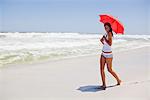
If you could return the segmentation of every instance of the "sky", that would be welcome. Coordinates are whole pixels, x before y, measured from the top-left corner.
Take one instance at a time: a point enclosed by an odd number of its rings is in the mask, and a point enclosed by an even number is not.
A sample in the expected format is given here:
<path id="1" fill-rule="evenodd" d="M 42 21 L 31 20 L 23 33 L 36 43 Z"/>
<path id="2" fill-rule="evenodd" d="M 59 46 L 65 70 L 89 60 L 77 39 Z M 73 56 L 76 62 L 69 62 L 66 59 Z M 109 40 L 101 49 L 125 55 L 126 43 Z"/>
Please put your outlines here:
<path id="1" fill-rule="evenodd" d="M 120 22 L 124 24 L 125 30 L 125 34 L 149 34 L 150 32 L 150 14 L 150 10 L 149 5 L 150 7 L 150 1 L 148 0 L 0 0 L 0 31 L 3 32 L 72 32 L 93 33 L 101 33 L 105 32 L 104 29 L 103 24 L 99 22 L 99 15 L 102 14 L 109 14 L 119 19 Z"/>

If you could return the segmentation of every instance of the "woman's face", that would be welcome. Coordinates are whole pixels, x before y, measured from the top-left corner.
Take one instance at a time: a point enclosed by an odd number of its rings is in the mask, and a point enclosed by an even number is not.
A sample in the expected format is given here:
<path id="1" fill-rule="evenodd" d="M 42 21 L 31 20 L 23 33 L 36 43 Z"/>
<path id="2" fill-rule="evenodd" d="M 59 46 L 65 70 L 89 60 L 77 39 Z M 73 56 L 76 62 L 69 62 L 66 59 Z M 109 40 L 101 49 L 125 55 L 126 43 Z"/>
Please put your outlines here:
<path id="1" fill-rule="evenodd" d="M 103 26 L 105 27 L 106 32 L 109 32 L 110 28 L 108 25 Z"/>

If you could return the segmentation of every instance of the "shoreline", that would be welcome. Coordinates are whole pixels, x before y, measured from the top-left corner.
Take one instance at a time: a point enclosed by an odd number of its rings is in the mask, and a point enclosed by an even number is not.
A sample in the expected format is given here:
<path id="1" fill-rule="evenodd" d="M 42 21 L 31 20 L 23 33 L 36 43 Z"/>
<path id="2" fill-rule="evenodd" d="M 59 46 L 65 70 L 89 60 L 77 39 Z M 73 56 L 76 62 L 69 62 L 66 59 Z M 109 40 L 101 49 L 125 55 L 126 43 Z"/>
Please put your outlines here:
<path id="1" fill-rule="evenodd" d="M 70 59 L 76 59 L 82 57 L 80 58 L 84 57 L 82 58 L 87 57 L 96 56 L 100 56 L 101 52 L 98 54 L 89 54 L 77 56 L 74 56 L 61 58 L 56 59 L 58 58 L 54 59 L 51 59 L 41 60 L 30 62 L 26 62 L 16 63 L 12 63 L 1 66 L 0 69 L 5 68 L 7 68 L 13 66 L 27 65 L 38 64 L 50 62 L 57 62 Z M 113 53 L 114 53 L 129 52 L 133 50 L 144 48 L 149 48 L 150 46 L 146 45 L 148 46 L 142 46 L 128 49 L 124 50 L 117 51 L 113 51 Z"/>

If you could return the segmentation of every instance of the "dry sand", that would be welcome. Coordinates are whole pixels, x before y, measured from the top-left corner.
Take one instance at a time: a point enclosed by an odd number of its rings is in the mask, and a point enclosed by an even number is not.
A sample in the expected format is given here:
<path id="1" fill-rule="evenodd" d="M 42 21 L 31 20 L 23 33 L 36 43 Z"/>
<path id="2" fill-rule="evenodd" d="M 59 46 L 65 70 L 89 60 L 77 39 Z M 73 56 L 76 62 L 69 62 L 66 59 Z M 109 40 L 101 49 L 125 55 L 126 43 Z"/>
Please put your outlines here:
<path id="1" fill-rule="evenodd" d="M 97 89 L 101 84 L 101 79 L 99 71 L 99 59 L 100 55 L 86 56 L 54 61 L 48 61 L 40 63 L 29 64 L 9 65 L 6 67 L 0 69 L 0 100 L 59 100 L 57 99 L 64 100 L 150 100 L 150 47 L 143 47 L 141 48 L 119 52 L 115 52 L 113 62 L 113 68 L 121 78 L 123 82 L 120 86 L 115 86 L 116 82 L 114 78 L 108 73 L 106 67 L 106 76 L 107 86 L 106 90 Z"/>

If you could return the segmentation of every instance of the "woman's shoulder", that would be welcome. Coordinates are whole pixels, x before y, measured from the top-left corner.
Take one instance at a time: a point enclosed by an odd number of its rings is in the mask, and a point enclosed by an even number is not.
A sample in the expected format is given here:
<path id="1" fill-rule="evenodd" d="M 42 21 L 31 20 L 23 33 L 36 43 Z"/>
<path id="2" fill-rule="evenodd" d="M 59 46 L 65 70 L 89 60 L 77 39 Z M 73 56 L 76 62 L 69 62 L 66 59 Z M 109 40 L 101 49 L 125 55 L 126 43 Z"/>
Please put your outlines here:
<path id="1" fill-rule="evenodd" d="M 107 36 L 112 38 L 113 36 L 111 32 L 110 32 L 106 34 L 109 35 Z"/>

